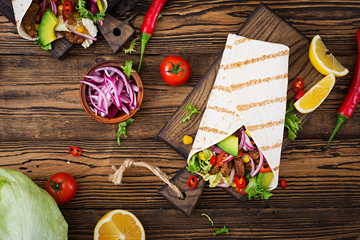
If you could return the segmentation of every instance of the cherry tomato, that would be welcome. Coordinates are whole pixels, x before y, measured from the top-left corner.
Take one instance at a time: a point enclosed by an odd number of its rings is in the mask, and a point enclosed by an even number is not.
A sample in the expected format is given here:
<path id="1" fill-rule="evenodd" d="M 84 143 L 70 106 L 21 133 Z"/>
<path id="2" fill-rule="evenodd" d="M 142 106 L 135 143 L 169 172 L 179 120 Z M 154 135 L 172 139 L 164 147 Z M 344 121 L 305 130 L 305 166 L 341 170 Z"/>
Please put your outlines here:
<path id="1" fill-rule="evenodd" d="M 181 85 L 187 82 L 190 76 L 191 71 L 189 63 L 186 60 L 179 56 L 175 55 L 171 55 L 171 56 L 166 57 L 162 62 L 160 66 L 160 72 L 161 76 L 166 83 L 173 86 Z"/>
<path id="2" fill-rule="evenodd" d="M 281 179 L 280 184 L 283 189 L 285 189 L 287 186 L 287 184 L 285 180 L 283 179 Z"/>
<path id="3" fill-rule="evenodd" d="M 74 196 L 77 190 L 77 185 L 75 180 L 70 174 L 63 172 L 59 172 L 50 177 L 47 182 L 45 188 L 48 193 L 53 197 L 58 204 L 63 204 L 69 202 Z"/>

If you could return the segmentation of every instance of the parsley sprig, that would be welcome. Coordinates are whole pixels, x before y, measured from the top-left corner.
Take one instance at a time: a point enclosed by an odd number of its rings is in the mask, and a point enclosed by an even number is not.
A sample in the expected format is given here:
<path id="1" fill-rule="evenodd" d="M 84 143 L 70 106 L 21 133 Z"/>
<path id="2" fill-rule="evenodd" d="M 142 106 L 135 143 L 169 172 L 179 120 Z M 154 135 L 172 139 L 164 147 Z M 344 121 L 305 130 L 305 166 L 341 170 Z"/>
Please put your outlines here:
<path id="1" fill-rule="evenodd" d="M 229 234 L 229 229 L 225 226 L 222 227 L 224 228 L 220 228 L 213 233 L 213 236 L 217 236 L 215 235 L 222 233 L 227 233 L 228 236 Z"/>
<path id="2" fill-rule="evenodd" d="M 117 134 L 117 142 L 119 146 L 121 146 L 120 137 L 122 135 L 123 135 L 127 138 L 128 137 L 126 133 L 126 128 L 128 124 L 134 122 L 132 121 L 136 121 L 132 118 L 129 118 L 129 119 L 125 121 L 118 124 L 119 128 Z"/>
<path id="3" fill-rule="evenodd" d="M 201 112 L 197 110 L 195 106 L 190 103 L 189 103 L 185 109 L 185 110 L 191 112 L 187 114 L 187 116 L 180 120 L 183 122 L 187 122 L 185 121 L 190 120 L 191 115 L 195 113 L 201 113 Z"/>
<path id="4" fill-rule="evenodd" d="M 129 80 L 132 72 L 134 72 L 136 71 L 132 69 L 132 60 L 126 60 L 125 65 L 126 66 L 120 66 L 123 70 L 128 80 Z"/>
<path id="5" fill-rule="evenodd" d="M 129 53 L 130 54 L 134 52 L 136 52 L 135 47 L 137 44 L 138 46 L 137 40 L 140 38 L 138 37 L 134 39 L 133 39 L 130 44 L 129 48 L 123 48 L 124 53 L 127 54 Z"/>
<path id="6" fill-rule="evenodd" d="M 288 130 L 288 139 L 293 140 L 297 137 L 296 134 L 298 130 L 302 128 L 299 124 L 301 123 L 301 121 L 297 116 L 296 114 L 291 113 L 294 109 L 295 111 L 294 103 L 295 102 L 291 101 L 286 111 L 285 120 L 285 126 Z"/>

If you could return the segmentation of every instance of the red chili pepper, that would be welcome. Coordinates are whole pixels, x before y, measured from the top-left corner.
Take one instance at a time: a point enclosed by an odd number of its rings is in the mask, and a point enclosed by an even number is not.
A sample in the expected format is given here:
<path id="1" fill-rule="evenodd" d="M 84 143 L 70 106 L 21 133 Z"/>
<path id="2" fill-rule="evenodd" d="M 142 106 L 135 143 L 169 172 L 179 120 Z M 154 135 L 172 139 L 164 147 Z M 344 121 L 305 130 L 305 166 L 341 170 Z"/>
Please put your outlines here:
<path id="1" fill-rule="evenodd" d="M 242 194 L 248 194 L 245 192 L 245 188 L 237 188 L 236 186 L 235 191 Z"/>
<path id="2" fill-rule="evenodd" d="M 215 156 L 216 155 L 212 156 L 210 160 L 210 164 L 213 166 L 216 165 L 217 161 L 217 157 Z"/>
<path id="3" fill-rule="evenodd" d="M 72 147 L 69 147 L 69 153 L 73 155 L 74 156 L 80 156 L 82 154 L 82 150 L 79 148 L 74 146 L 70 146 Z"/>
<path id="4" fill-rule="evenodd" d="M 269 172 L 271 172 L 271 168 L 270 167 L 264 168 L 262 165 L 260 171 L 260 172 L 264 173 Z"/>
<path id="5" fill-rule="evenodd" d="M 302 89 L 304 85 L 304 83 L 303 79 L 299 78 L 296 78 L 294 81 L 293 88 L 292 88 L 295 93 L 299 93 Z"/>
<path id="6" fill-rule="evenodd" d="M 247 187 L 246 186 L 246 181 L 244 177 L 245 176 L 241 176 L 239 179 L 239 176 L 236 175 L 235 180 L 236 187 L 240 189 L 243 188 Z"/>
<path id="7" fill-rule="evenodd" d="M 286 182 L 283 178 L 280 182 L 281 187 L 284 189 L 287 187 L 287 183 Z"/>
<path id="8" fill-rule="evenodd" d="M 191 189 L 195 188 L 197 184 L 198 180 L 199 179 L 195 176 L 192 176 L 188 179 L 187 184 L 188 188 Z"/>
<path id="9" fill-rule="evenodd" d="M 339 110 L 338 109 L 337 118 L 337 124 L 325 148 L 325 150 L 328 148 L 331 141 L 339 129 L 341 125 L 351 117 L 360 99 L 360 28 L 357 33 L 358 55 L 355 71 L 351 85 L 346 97 Z"/>
<path id="10" fill-rule="evenodd" d="M 307 91 L 301 90 L 294 98 L 295 101 L 298 101 L 306 92 Z"/>
<path id="11" fill-rule="evenodd" d="M 155 25 L 161 10 L 164 5 L 166 1 L 167 0 L 153 0 L 152 4 L 151 5 L 144 18 L 142 26 L 140 30 L 141 44 L 141 55 L 138 68 L 138 72 L 140 71 L 144 52 L 145 50 L 145 46 L 148 41 L 151 37 L 155 28 Z"/>
<path id="12" fill-rule="evenodd" d="M 66 14 L 71 14 L 72 10 L 72 4 L 68 1 L 64 1 L 63 6 L 63 12 Z"/>

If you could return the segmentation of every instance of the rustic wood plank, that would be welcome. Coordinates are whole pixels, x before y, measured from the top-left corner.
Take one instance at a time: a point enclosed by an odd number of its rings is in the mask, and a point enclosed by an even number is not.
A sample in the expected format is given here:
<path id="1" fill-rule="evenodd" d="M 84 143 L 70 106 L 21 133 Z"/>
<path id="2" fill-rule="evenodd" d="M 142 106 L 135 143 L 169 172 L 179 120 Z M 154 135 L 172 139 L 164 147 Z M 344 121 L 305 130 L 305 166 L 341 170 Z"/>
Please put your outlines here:
<path id="1" fill-rule="evenodd" d="M 261 1 L 208 0 L 204 1 L 175 0 L 167 1 L 162 12 L 164 17 L 157 23 L 154 35 L 147 45 L 141 75 L 145 88 L 144 104 L 127 129 L 128 138 L 123 138 L 121 148 L 116 142 L 117 125 L 109 126 L 95 122 L 83 112 L 79 101 L 78 82 L 85 71 L 97 62 L 104 60 L 133 60 L 135 66 L 139 59 L 140 47 L 136 47 L 137 53 L 127 56 L 121 51 L 115 56 L 102 35 L 86 52 L 81 46 L 74 46 L 64 61 L 58 61 L 47 52 L 42 51 L 31 42 L 19 38 L 14 24 L 0 13 L 0 166 L 21 171 L 43 188 L 48 176 L 59 171 L 66 171 L 74 175 L 80 187 L 73 201 L 60 207 L 69 225 L 69 239 L 93 239 L 93 230 L 97 221 L 108 211 L 119 208 L 129 210 L 137 215 L 145 227 L 147 239 L 211 239 L 213 231 L 226 224 L 230 230 L 230 235 L 218 235 L 218 239 L 249 239 L 253 238 L 294 239 L 357 239 L 360 231 L 359 159 L 360 145 L 360 109 L 358 105 L 353 117 L 342 127 L 328 152 L 321 151 L 336 122 L 336 112 L 343 100 L 350 85 L 357 55 L 356 32 L 359 27 L 359 4 L 358 0 L 342 1 L 297 1 L 293 0 L 263 1 L 276 13 L 310 39 L 319 32 L 326 45 L 351 72 L 346 76 L 339 78 L 329 97 L 311 117 L 298 136 L 282 153 L 280 177 L 286 179 L 288 186 L 285 190 L 279 187 L 273 191 L 274 196 L 266 201 L 247 201 L 240 203 L 221 189 L 205 188 L 191 217 L 187 217 L 157 192 L 164 184 L 146 169 L 131 168 L 125 172 L 123 184 L 116 186 L 109 182 L 108 175 L 112 173 L 111 165 L 120 165 L 123 159 L 130 157 L 158 166 L 172 178 L 184 165 L 184 158 L 179 155 L 164 142 L 155 139 L 158 132 L 171 117 L 180 104 L 202 78 L 222 49 L 228 33 L 235 33 Z M 172 87 L 163 82 L 158 71 L 160 63 L 165 57 L 175 53 L 188 60 L 192 68 L 192 75 L 184 86 Z M 138 30 L 152 0 L 134 1 L 134 9 L 118 14 L 119 4 L 109 13 Z M 80 146 L 85 154 L 77 159 L 67 152 L 70 145 Z M 214 220 L 214 227 L 201 213 L 209 214 Z"/>

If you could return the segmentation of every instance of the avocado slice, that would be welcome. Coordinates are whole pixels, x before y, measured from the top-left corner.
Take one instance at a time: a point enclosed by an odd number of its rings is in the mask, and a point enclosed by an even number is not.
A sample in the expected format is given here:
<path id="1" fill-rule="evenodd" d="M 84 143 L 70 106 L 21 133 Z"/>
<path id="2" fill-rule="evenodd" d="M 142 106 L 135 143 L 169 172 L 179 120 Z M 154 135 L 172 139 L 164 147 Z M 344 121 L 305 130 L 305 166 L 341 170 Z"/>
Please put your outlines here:
<path id="1" fill-rule="evenodd" d="M 261 187 L 266 188 L 268 187 L 274 175 L 273 172 L 265 172 L 267 173 L 262 173 L 263 175 L 261 181 Z"/>
<path id="2" fill-rule="evenodd" d="M 53 41 L 56 40 L 55 30 L 54 29 L 58 22 L 58 20 L 54 14 L 51 10 L 47 10 L 44 14 L 41 22 L 39 28 L 39 40 L 42 45 L 45 46 L 49 44 Z"/>
<path id="3" fill-rule="evenodd" d="M 229 154 L 230 154 L 237 157 L 238 156 L 239 148 L 238 150 L 239 144 L 239 138 L 235 136 L 231 135 L 226 138 L 218 143 L 217 145 L 223 150 Z"/>

